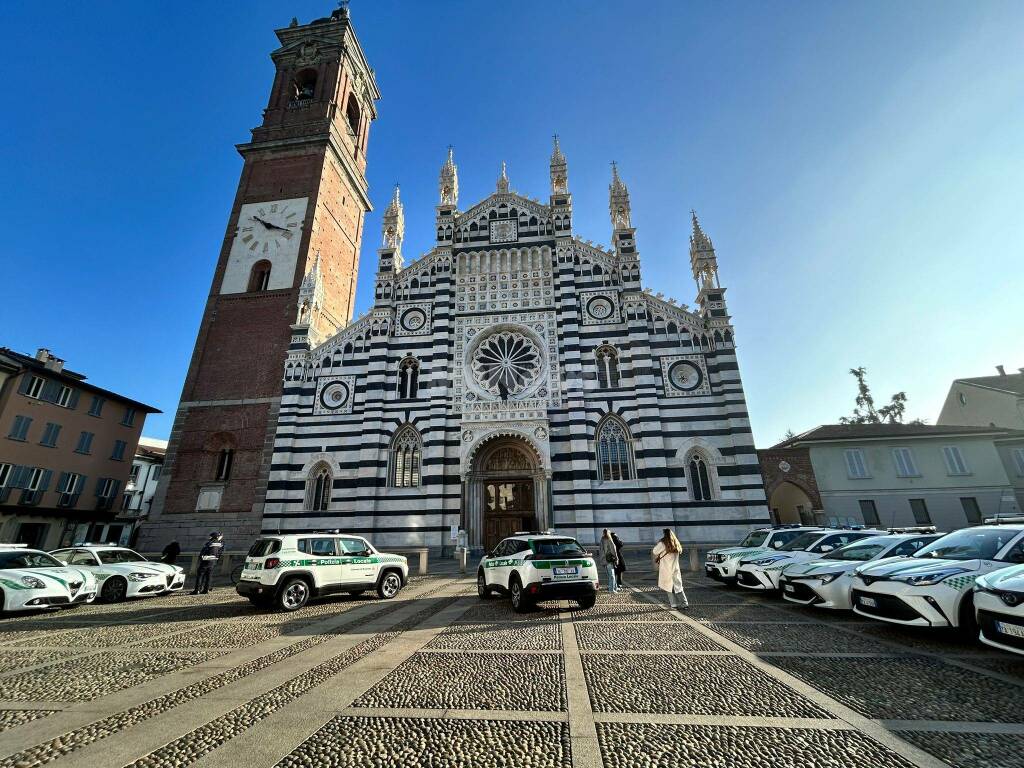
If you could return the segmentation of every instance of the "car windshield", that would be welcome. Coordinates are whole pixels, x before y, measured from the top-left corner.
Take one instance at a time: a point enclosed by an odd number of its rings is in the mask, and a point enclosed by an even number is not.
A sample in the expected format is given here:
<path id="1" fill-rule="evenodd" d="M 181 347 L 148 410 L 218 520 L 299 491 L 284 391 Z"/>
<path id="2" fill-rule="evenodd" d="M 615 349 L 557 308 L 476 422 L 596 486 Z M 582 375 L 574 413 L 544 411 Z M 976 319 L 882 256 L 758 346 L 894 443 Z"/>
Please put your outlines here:
<path id="1" fill-rule="evenodd" d="M 555 539 L 533 540 L 531 543 L 533 550 L 537 555 L 546 556 L 581 556 L 586 554 L 580 545 L 574 539 L 566 538 L 564 539 Z"/>
<path id="2" fill-rule="evenodd" d="M 0 569 L 33 568 L 60 568 L 65 567 L 63 563 L 43 552 L 33 551 L 5 551 L 0 553 Z"/>
<path id="3" fill-rule="evenodd" d="M 1020 533 L 1020 529 L 998 528 L 986 529 L 968 528 L 951 533 L 924 547 L 912 556 L 918 558 L 940 558 L 956 560 L 967 560 L 978 559 L 993 560 L 1002 548 Z"/>
<path id="4" fill-rule="evenodd" d="M 281 540 L 267 538 L 265 539 L 258 539 L 250 548 L 248 552 L 248 557 L 264 557 L 280 551 L 281 547 Z"/>
<path id="5" fill-rule="evenodd" d="M 809 531 L 798 536 L 780 548 L 780 551 L 802 551 L 807 549 L 823 536 L 822 531 Z"/>
<path id="6" fill-rule="evenodd" d="M 759 547 L 764 543 L 769 533 L 765 531 L 751 531 L 738 546 L 743 547 Z"/>
<path id="7" fill-rule="evenodd" d="M 356 553 L 368 552 L 370 551 L 367 543 L 361 539 L 347 539 L 343 538 L 338 540 L 341 546 L 342 552 L 347 554 Z"/>
<path id="8" fill-rule="evenodd" d="M 133 551 L 126 549 L 109 549 L 96 552 L 102 564 L 112 564 L 142 562 L 149 562 L 145 557 Z"/>
<path id="9" fill-rule="evenodd" d="M 880 554 L 890 545 L 886 543 L 873 543 L 869 544 L 851 544 L 836 550 L 824 556 L 823 559 L 846 561 L 867 561 Z"/>

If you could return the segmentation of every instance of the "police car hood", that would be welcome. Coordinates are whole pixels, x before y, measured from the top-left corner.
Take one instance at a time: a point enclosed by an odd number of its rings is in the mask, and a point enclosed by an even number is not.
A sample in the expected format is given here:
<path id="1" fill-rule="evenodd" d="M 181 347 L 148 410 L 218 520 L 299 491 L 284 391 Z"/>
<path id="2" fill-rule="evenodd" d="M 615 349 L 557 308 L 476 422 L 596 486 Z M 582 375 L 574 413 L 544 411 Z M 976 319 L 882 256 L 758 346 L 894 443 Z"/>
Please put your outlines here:
<path id="1" fill-rule="evenodd" d="M 927 558 L 909 557 L 898 559 L 888 559 L 875 563 L 871 563 L 857 569 L 857 573 L 868 578 L 885 578 L 921 575 L 945 568 L 960 568 L 970 571 L 980 570 L 980 560 L 962 560 L 939 558 Z"/>
<path id="2" fill-rule="evenodd" d="M 771 548 L 761 547 L 752 548 L 746 547 L 740 547 L 736 546 L 714 550 L 711 551 L 723 556 L 727 559 L 753 556 L 778 551 Z"/>
<path id="3" fill-rule="evenodd" d="M 891 562 L 902 561 L 908 559 L 905 555 L 866 561 L 822 559 L 796 563 L 786 568 L 784 572 L 786 576 L 800 576 L 821 575 L 833 573 L 851 572 L 856 569 Z"/>
<path id="4" fill-rule="evenodd" d="M 992 588 L 1009 591 L 1024 593 L 1024 565 L 1018 565 L 1009 567 L 987 574 L 984 578 L 985 583 Z"/>
<path id="5" fill-rule="evenodd" d="M 180 570 L 177 567 L 162 563 L 147 561 L 139 561 L 137 562 L 128 562 L 104 564 L 100 565 L 99 569 L 104 572 L 121 574 L 136 573 L 143 573 L 150 574 L 154 576 L 163 576 L 175 574 Z"/>
<path id="6" fill-rule="evenodd" d="M 17 588 L 24 588 L 21 579 L 27 575 L 38 579 L 48 587 L 60 587 L 68 590 L 70 583 L 83 584 L 91 579 L 91 575 L 86 572 L 73 567 L 64 567 L 62 568 L 21 568 L 0 570 L 0 582 L 11 582 L 10 586 Z"/>
<path id="7" fill-rule="evenodd" d="M 818 553 L 813 554 L 805 551 L 795 551 L 783 552 L 768 549 L 754 556 L 745 556 L 741 562 L 745 564 L 751 564 L 757 560 L 764 559 L 773 558 L 775 561 L 767 565 L 773 568 L 780 568 L 796 562 L 803 562 L 809 560 L 813 560 L 819 557 Z"/>

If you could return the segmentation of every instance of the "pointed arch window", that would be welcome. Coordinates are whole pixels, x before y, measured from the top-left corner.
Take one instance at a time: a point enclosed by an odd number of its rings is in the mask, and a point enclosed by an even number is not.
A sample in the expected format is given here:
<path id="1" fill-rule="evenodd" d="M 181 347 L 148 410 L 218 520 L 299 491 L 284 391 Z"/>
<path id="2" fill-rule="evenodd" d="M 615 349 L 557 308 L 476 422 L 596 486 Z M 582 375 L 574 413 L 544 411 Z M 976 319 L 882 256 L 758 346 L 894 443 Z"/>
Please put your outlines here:
<path id="1" fill-rule="evenodd" d="M 405 426 L 397 432 L 392 442 L 390 450 L 389 473 L 389 487 L 419 487 L 421 478 L 421 455 L 422 449 L 420 437 L 416 430 L 410 426 Z"/>
<path id="2" fill-rule="evenodd" d="M 329 466 L 324 463 L 319 463 L 311 470 L 306 483 L 306 509 L 314 511 L 327 511 L 330 503 L 333 477 Z"/>
<path id="3" fill-rule="evenodd" d="M 711 473 L 708 460 L 701 453 L 695 453 L 690 456 L 688 464 L 689 484 L 691 498 L 695 501 L 705 501 L 714 499 L 713 486 L 711 480 Z"/>
<path id="4" fill-rule="evenodd" d="M 269 287 L 272 265 L 270 261 L 264 259 L 256 262 L 253 266 L 251 270 L 248 288 L 248 292 L 256 292 L 267 291 Z"/>
<path id="5" fill-rule="evenodd" d="M 226 481 L 230 480 L 233 463 L 233 458 L 234 450 L 230 448 L 225 448 L 219 451 L 215 479 L 219 481 Z"/>
<path id="6" fill-rule="evenodd" d="M 598 427 L 596 441 L 600 480 L 604 482 L 609 481 L 632 480 L 636 477 L 631 435 L 626 424 L 616 417 L 609 416 Z"/>
<path id="7" fill-rule="evenodd" d="M 397 393 L 399 398 L 405 400 L 418 398 L 418 392 L 419 364 L 416 359 L 411 357 L 403 360 L 399 366 Z"/>
<path id="8" fill-rule="evenodd" d="M 597 366 L 598 387 L 602 389 L 619 387 L 619 380 L 618 355 L 615 349 L 609 346 L 602 346 L 597 349 L 595 353 Z"/>

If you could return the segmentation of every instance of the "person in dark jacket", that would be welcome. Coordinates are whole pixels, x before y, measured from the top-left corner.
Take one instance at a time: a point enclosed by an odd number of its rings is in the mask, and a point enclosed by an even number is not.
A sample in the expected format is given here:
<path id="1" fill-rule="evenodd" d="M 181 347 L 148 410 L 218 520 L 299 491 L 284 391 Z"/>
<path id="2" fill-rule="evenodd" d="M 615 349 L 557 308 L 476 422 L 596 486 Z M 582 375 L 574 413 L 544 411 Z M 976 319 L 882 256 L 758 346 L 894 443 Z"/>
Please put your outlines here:
<path id="1" fill-rule="evenodd" d="M 210 590 L 210 583 L 213 571 L 222 554 L 223 548 L 223 535 L 218 532 L 212 532 L 207 542 L 201 550 L 200 555 L 195 588 L 191 594 L 207 594 Z"/>
<path id="2" fill-rule="evenodd" d="M 626 566 L 622 551 L 624 543 L 621 539 L 615 532 L 611 532 L 611 537 L 615 547 L 618 559 L 615 569 L 617 585 L 620 588 L 624 586 L 623 576 Z"/>
<path id="3" fill-rule="evenodd" d="M 176 540 L 171 542 L 163 549 L 162 553 L 161 562 L 171 565 L 175 564 L 177 559 L 180 554 L 181 550 L 179 543 Z"/>

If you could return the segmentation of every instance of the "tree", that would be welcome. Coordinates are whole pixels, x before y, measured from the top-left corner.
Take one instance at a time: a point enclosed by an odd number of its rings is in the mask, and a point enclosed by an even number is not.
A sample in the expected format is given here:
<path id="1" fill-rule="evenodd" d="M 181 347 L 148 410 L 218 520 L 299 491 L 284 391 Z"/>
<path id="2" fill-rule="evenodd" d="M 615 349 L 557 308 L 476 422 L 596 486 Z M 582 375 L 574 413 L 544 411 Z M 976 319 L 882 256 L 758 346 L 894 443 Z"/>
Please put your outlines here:
<path id="1" fill-rule="evenodd" d="M 848 417 L 842 417 L 838 420 L 843 424 L 858 424 L 903 423 L 907 400 L 907 394 L 903 391 L 898 392 L 891 396 L 889 404 L 876 409 L 874 399 L 866 380 L 866 370 L 863 366 L 848 371 L 858 382 L 858 394 L 855 401 L 856 405 L 852 415 Z M 923 424 L 922 419 L 915 419 L 909 424 Z"/>
<path id="2" fill-rule="evenodd" d="M 789 440 L 795 437 L 796 436 L 792 429 L 787 429 L 784 436 L 783 440 Z"/>

